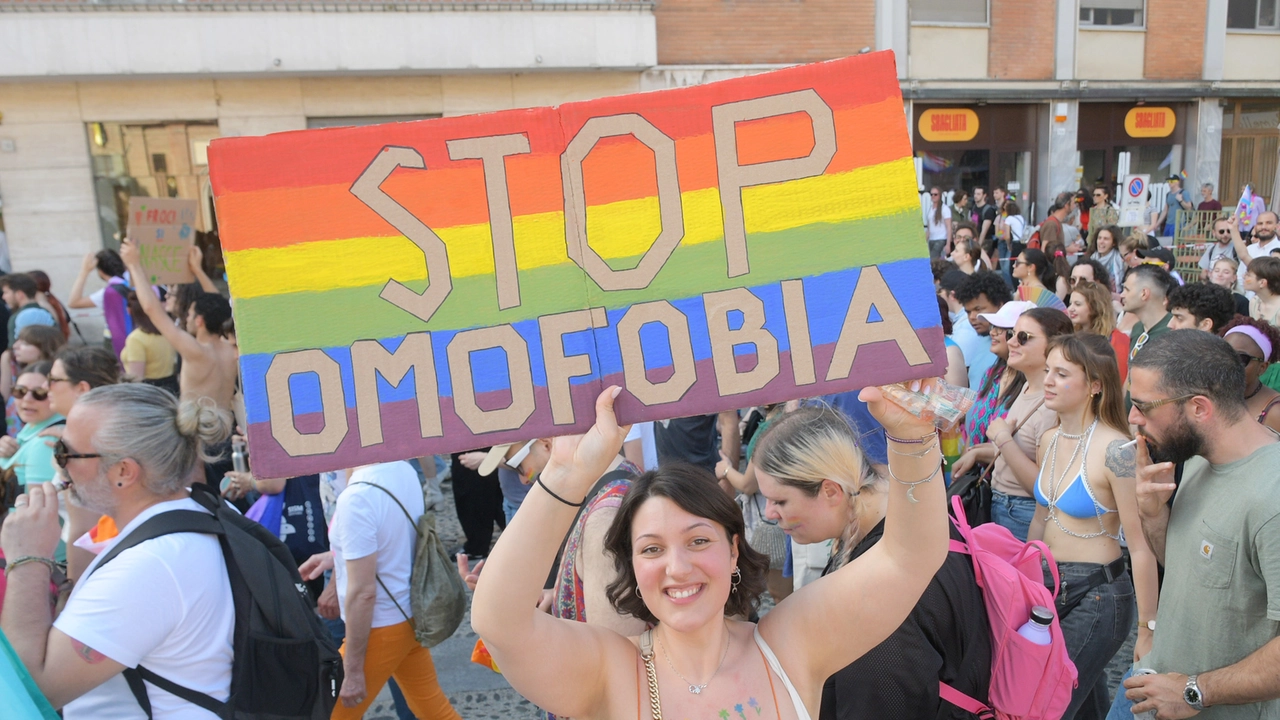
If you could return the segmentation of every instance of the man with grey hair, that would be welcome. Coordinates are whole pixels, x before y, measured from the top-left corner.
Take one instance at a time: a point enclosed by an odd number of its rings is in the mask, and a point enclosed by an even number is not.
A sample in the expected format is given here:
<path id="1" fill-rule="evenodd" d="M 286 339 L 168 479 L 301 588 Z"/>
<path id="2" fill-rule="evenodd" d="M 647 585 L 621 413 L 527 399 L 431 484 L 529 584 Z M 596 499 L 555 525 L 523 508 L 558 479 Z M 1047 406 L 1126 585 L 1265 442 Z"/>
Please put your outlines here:
<path id="1" fill-rule="evenodd" d="M 101 559 L 149 518 L 173 510 L 207 511 L 190 496 L 188 488 L 206 445 L 224 440 L 230 430 L 230 418 L 207 402 L 178 401 L 166 391 L 143 383 L 99 387 L 78 398 L 53 455 L 73 502 L 111 517 L 120 529 L 119 536 L 90 564 L 55 623 L 52 618 L 49 588 L 53 554 L 59 535 L 57 490 L 54 483 L 28 486 L 28 494 L 19 496 L 0 533 L 0 543 L 9 562 L 1 627 L 43 694 L 62 712 L 65 720 L 146 717 L 122 672 L 140 665 L 173 682 L 225 703 L 231 689 L 235 614 L 231 587 L 219 540 L 211 535 L 181 532 L 145 540 L 124 550 L 98 570 Z M 154 720 L 214 717 L 211 713 L 149 683 L 145 686 Z"/>
<path id="2" fill-rule="evenodd" d="M 1211 183 L 1204 183 L 1201 187 L 1202 202 L 1198 204 L 1196 209 L 1199 211 L 1222 211 L 1222 204 L 1214 198 L 1214 185 Z"/>
<path id="3" fill-rule="evenodd" d="M 1280 477 L 1275 470 L 1280 461 L 1280 443 L 1273 432 L 1259 423 L 1245 406 L 1245 372 L 1231 345 L 1210 333 L 1183 328 L 1152 339 L 1130 364 L 1132 405 L 1128 421 L 1138 428 L 1136 471 L 1138 508 L 1145 537 L 1166 571 L 1157 616 L 1147 626 L 1155 630 L 1153 649 L 1135 665 L 1155 672 L 1126 678 L 1108 717 L 1125 717 L 1153 711 L 1159 718 L 1255 718 L 1280 716 L 1280 638 Z M 1185 464 L 1180 481 L 1174 477 L 1177 463 Z"/>

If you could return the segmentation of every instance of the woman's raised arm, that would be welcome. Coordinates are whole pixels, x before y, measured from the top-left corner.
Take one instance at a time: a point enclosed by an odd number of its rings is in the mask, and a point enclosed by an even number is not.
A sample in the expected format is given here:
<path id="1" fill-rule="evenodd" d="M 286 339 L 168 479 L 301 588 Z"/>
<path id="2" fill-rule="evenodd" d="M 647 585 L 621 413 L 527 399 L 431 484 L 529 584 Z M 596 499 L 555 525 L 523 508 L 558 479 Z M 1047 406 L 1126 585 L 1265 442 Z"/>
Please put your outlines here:
<path id="1" fill-rule="evenodd" d="M 878 388 L 865 388 L 859 396 L 889 435 L 889 497 L 883 537 L 875 546 L 843 568 L 807 586 L 790 596 L 762 619 L 759 631 L 776 651 L 785 670 L 807 697 L 820 690 L 825 679 L 883 641 L 904 621 L 947 556 L 949 535 L 945 489 L 940 470 L 941 458 L 939 439 L 933 426 L 884 399 Z"/>
<path id="2" fill-rule="evenodd" d="M 553 441 L 550 460 L 486 561 L 485 568 L 477 583 L 472 606 L 472 625 L 513 687 L 531 702 L 557 715 L 584 718 L 595 715 L 606 698 L 607 657 L 628 641 L 615 633 L 585 624 L 554 618 L 537 610 L 544 580 L 576 512 L 592 485 L 604 474 L 619 451 L 628 430 L 618 427 L 613 407 L 620 387 L 609 387 L 596 401 L 596 424 L 584 435 L 559 437 Z"/>

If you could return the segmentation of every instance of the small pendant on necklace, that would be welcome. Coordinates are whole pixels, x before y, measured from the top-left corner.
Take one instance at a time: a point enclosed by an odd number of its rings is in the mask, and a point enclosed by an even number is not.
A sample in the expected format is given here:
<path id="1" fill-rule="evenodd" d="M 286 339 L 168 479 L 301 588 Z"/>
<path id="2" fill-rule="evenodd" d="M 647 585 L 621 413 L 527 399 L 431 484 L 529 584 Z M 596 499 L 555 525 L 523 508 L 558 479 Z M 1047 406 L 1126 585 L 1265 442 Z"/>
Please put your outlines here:
<path id="1" fill-rule="evenodd" d="M 918 504 L 918 500 L 914 497 L 913 492 L 915 488 L 913 487 L 908 488 L 906 495 L 909 501 L 914 504 Z"/>
<path id="2" fill-rule="evenodd" d="M 689 692 L 696 695 L 700 694 L 707 685 L 697 685 L 689 684 Z"/>

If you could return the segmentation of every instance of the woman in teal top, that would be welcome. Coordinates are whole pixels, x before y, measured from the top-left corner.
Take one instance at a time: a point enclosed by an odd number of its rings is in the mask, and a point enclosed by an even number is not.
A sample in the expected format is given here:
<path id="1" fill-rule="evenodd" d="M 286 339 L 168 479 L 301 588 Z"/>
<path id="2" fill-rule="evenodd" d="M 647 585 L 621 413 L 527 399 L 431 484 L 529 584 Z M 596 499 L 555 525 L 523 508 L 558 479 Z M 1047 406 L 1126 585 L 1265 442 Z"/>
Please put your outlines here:
<path id="1" fill-rule="evenodd" d="M 0 470 L 8 471 L 12 469 L 20 486 L 50 481 L 54 478 L 53 451 L 48 438 L 40 436 L 40 432 L 53 425 L 65 422 L 64 416 L 54 412 L 50 404 L 48 375 L 50 371 L 50 362 L 37 362 L 27 367 L 17 379 L 12 395 L 16 399 L 18 414 L 25 425 L 16 438 L 0 437 Z"/>

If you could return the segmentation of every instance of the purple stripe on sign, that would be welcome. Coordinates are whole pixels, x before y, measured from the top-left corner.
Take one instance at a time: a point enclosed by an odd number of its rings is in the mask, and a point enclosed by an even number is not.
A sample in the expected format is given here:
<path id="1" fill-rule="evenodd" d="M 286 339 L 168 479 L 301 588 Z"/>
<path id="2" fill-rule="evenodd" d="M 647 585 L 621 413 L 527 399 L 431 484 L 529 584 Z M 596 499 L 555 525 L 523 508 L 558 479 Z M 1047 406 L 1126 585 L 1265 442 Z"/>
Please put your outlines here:
<path id="1" fill-rule="evenodd" d="M 272 436 L 269 423 L 253 423 L 249 429 L 249 441 L 255 474 L 261 477 L 279 477 L 278 469 L 288 467 L 294 476 L 341 466 L 348 467 L 440 453 L 457 452 L 503 443 L 529 440 L 529 431 L 521 429 L 478 434 L 471 432 L 455 412 L 452 397 L 440 397 L 440 414 L 447 443 L 441 438 L 420 438 L 417 401 L 405 400 L 380 403 L 383 442 L 362 448 L 356 408 L 345 408 L 348 432 L 333 453 L 290 458 Z M 887 341 L 860 346 L 848 378 L 824 381 L 836 344 L 817 346 L 813 351 L 817 381 L 808 387 L 810 397 L 848 391 L 903 379 L 905 374 L 915 378 L 942 376 L 946 371 L 941 327 L 932 327 L 915 331 L 929 353 L 943 361 L 910 367 L 896 343 Z M 779 352 L 779 374 L 758 390 L 721 397 L 712 359 L 695 362 L 697 380 L 677 401 L 648 407 L 627 392 L 620 396 L 616 405 L 622 423 L 664 419 L 678 415 L 672 408 L 691 399 L 724 410 L 785 401 L 795 395 L 790 352 Z M 594 422 L 594 403 L 601 387 L 622 383 L 622 375 L 609 375 L 602 384 L 571 385 L 569 390 L 574 411 L 574 424 L 557 426 L 558 435 L 584 431 Z M 535 409 L 522 427 L 549 427 L 553 425 L 547 388 L 534 386 Z M 315 433 L 323 429 L 323 417 L 319 412 L 295 416 L 295 426 L 302 433 Z M 479 394 L 476 405 L 488 409 L 502 408 L 510 401 L 510 391 Z M 739 356 L 736 363 L 740 372 L 754 366 L 754 355 Z M 655 382 L 666 376 L 650 371 L 649 378 Z"/>

